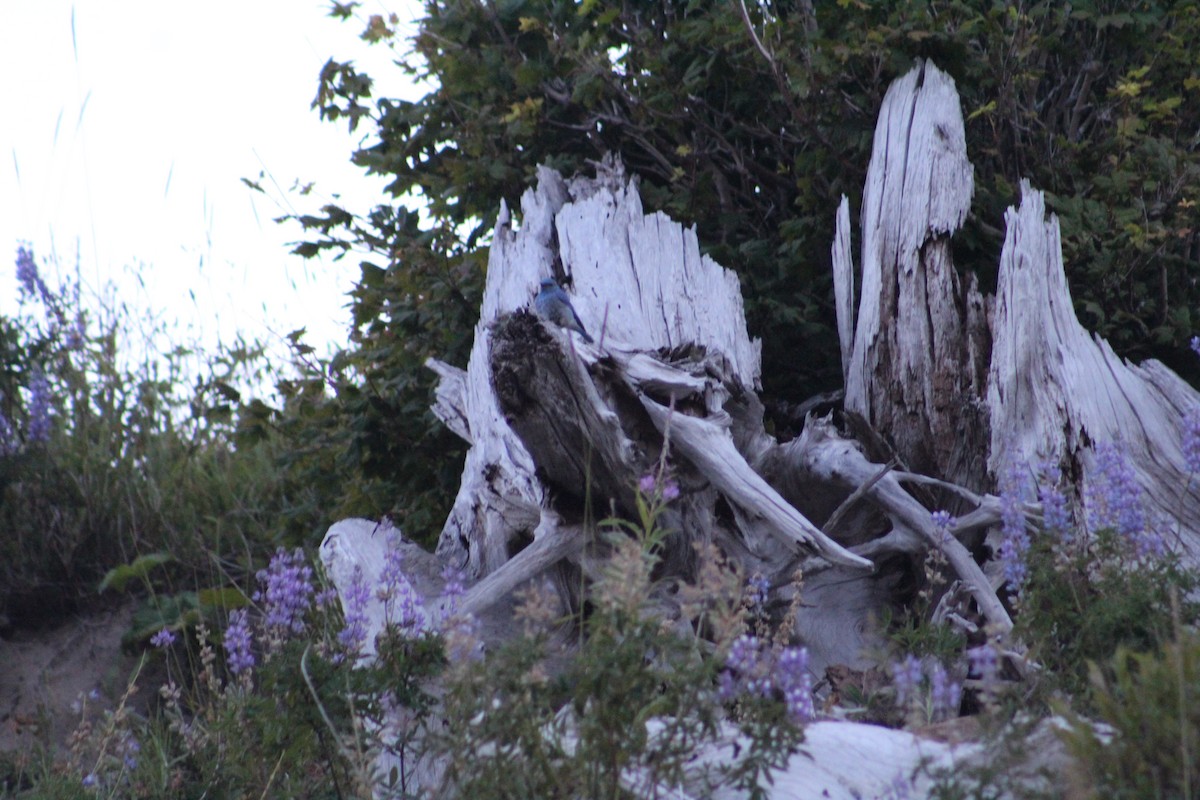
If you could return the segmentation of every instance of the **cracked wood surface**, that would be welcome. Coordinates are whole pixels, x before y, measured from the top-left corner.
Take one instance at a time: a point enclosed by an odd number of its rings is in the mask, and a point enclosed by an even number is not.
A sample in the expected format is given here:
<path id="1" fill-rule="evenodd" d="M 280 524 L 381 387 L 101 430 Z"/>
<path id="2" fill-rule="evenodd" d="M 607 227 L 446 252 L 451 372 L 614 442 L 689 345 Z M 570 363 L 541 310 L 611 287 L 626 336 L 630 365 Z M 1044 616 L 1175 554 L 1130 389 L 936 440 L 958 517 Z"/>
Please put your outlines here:
<path id="1" fill-rule="evenodd" d="M 987 441 L 987 421 L 975 399 L 981 396 L 987 346 L 976 319 L 986 311 L 972 281 L 963 285 L 952 263 L 949 236 L 960 227 L 968 211 L 973 190 L 973 169 L 967 157 L 962 116 L 953 80 L 929 63 L 922 63 L 890 86 L 880 112 L 862 203 L 862 288 L 852 343 L 846 340 L 850 320 L 838 320 L 843 352 L 852 353 L 844 369 L 846 380 L 845 409 L 857 412 L 888 437 L 913 470 L 955 480 L 979 491 L 987 486 L 986 465 L 982 453 Z M 847 308 L 854 275 L 848 243 L 848 214 L 839 214 L 833 259 L 840 316 Z"/>

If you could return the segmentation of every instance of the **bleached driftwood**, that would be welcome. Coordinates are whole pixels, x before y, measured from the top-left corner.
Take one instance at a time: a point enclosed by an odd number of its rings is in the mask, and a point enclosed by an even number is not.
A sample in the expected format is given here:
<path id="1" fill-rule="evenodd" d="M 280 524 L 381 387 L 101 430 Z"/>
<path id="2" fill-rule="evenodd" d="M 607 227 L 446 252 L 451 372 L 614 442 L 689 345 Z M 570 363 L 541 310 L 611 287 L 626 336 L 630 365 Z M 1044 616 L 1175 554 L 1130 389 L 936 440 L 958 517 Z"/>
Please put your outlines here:
<path id="1" fill-rule="evenodd" d="M 636 191 L 615 167 L 605 165 L 595 180 L 575 179 L 569 183 L 543 170 L 537 191 L 525 194 L 522 230 L 499 229 L 493 245 L 480 327 L 465 377 L 444 365 L 430 363 L 444 378 L 434 410 L 472 443 L 455 507 L 439 541 L 439 553 L 477 578 L 491 573 L 528 542 L 549 548 L 535 532 L 542 516 L 534 510 L 554 504 L 581 509 L 632 515 L 637 477 L 654 471 L 666 452 L 685 495 L 665 518 L 681 534 L 668 558 L 668 573 L 687 579 L 693 543 L 717 539 L 747 571 L 766 574 L 779 585 L 805 553 L 822 557 L 815 565 L 870 568 L 869 560 L 846 550 L 775 488 L 789 479 L 777 470 L 768 482 L 763 469 L 777 445 L 762 429 L 761 414 L 745 413 L 757 403 L 759 345 L 747 335 L 739 291 L 733 275 L 700 254 L 695 235 L 660 214 L 644 215 Z M 867 572 L 843 582 L 844 598 L 832 591 L 800 627 L 826 634 L 813 659 L 820 665 L 855 652 L 867 643 L 866 622 L 883 601 Z M 525 311 L 538 280 L 546 274 L 566 281 L 585 325 L 598 334 L 595 347 L 539 322 Z M 871 496 L 876 513 L 896 537 L 908 535 L 909 552 L 920 552 L 932 534 L 927 512 L 892 478 Z M 994 591 L 963 547 L 954 541 L 947 546 L 950 562 L 970 588 L 986 618 L 1005 630 L 1012 625 Z M 847 464 L 803 473 L 811 484 L 842 498 L 858 489 L 846 476 L 862 477 L 873 468 L 857 451 L 846 450 Z M 945 145 L 945 135 L 912 135 L 911 160 L 950 164 L 969 196 L 970 166 L 922 154 Z M 938 212 L 917 228 L 949 229 L 963 213 L 959 199 L 926 204 Z M 855 608 L 854 625 L 822 626 L 815 618 L 830 608 Z M 947 251 L 930 267 L 952 289 L 956 286 Z M 720 498 L 734 511 L 732 525 L 713 511 Z M 511 566 L 505 572 L 512 580 L 537 574 Z M 894 183 L 881 163 L 877 184 Z M 903 107 L 902 91 L 910 80 L 888 96 Z M 853 293 L 841 282 L 839 308 Z M 855 542 L 865 535 L 860 528 L 843 533 Z M 547 564 L 530 558 L 521 561 L 542 570 Z M 939 247 L 921 240 L 927 256 Z M 918 384 L 920 391 L 933 395 L 934 386 Z M 934 98 L 944 106 L 945 85 Z M 937 189 L 926 175 L 925 189 Z"/>
<path id="2" fill-rule="evenodd" d="M 849 245 L 848 204 L 840 205 L 832 254 L 842 350 L 852 354 L 846 364 L 846 409 L 860 413 L 874 429 L 884 432 L 905 466 L 983 493 L 991 490 L 1012 459 L 1036 467 L 1047 460 L 1083 480 L 1073 488 L 1076 507 L 1095 472 L 1093 446 L 1104 441 L 1120 443 L 1145 497 L 1148 518 L 1189 564 L 1200 567 L 1200 482 L 1188 473 L 1181 445 L 1183 415 L 1200 404 L 1200 394 L 1155 359 L 1136 366 L 1116 356 L 1106 341 L 1086 331 L 1076 318 L 1065 276 L 1057 218 L 1046 219 L 1043 196 L 1023 181 L 1021 206 L 1009 209 L 996 298 L 980 296 L 973 275 L 960 278 L 950 259 L 949 239 L 968 209 L 971 184 L 961 113 L 952 80 L 929 64 L 920 64 L 890 87 L 882 107 L 863 203 L 862 291 L 857 321 L 852 320 L 854 273 Z"/>
<path id="3" fill-rule="evenodd" d="M 942 537 L 933 524 L 930 512 L 904 489 L 897 473 L 889 471 L 875 479 L 879 468 L 864 457 L 854 443 L 837 435 L 826 421 L 809 419 L 801 436 L 784 446 L 782 456 L 798 474 L 820 482 L 842 484 L 851 489 L 871 485 L 867 493 L 892 522 L 892 529 L 880 539 L 871 541 L 857 548 L 859 552 L 869 554 L 888 551 L 921 552 L 927 549 L 941 550 L 958 576 L 969 589 L 978 604 L 981 614 L 1001 631 L 1012 630 L 1012 621 L 978 564 L 955 536 Z M 976 517 L 970 523 L 979 525 L 994 524 L 1000 521 L 998 498 L 973 497 Z M 956 533 L 967 527 L 959 523 Z"/>
<path id="4" fill-rule="evenodd" d="M 437 373 L 440 379 L 435 390 L 434 414 L 453 432 L 469 444 L 472 440 L 466 409 L 463 405 L 466 395 L 466 371 L 434 359 L 430 359 L 426 366 Z"/>
<path id="5" fill-rule="evenodd" d="M 927 62 L 892 83 L 883 100 L 863 197 L 861 297 L 856 324 L 839 318 L 842 353 L 847 352 L 845 409 L 859 413 L 888 438 L 909 469 L 954 481 L 977 491 L 989 488 L 986 470 L 987 420 L 979 400 L 983 392 L 988 348 L 985 305 L 972 279 L 963 284 L 952 264 L 949 236 L 960 227 L 969 209 L 973 186 L 973 169 L 967 157 L 962 115 L 953 80 Z M 848 309 L 854 278 L 848 240 L 849 215 L 839 213 L 833 255 L 839 317 Z M 852 342 L 845 341 L 849 330 L 854 330 Z"/>
<path id="6" fill-rule="evenodd" d="M 957 740 L 952 725 L 944 731 L 931 730 L 922 734 L 851 722 L 830 720 L 813 723 L 805 728 L 805 741 L 800 751 L 790 758 L 785 768 L 773 774 L 768 790 L 773 798 L 820 798 L 824 800 L 861 800 L 865 798 L 920 798 L 935 796 L 939 786 L 973 768 L 996 768 L 996 760 L 978 740 Z M 1061 721 L 1049 719 L 1027 734 L 1027 741 L 1033 752 L 1025 763 L 1006 765 L 1003 797 L 1044 796 L 1066 796 L 1069 777 L 1063 773 L 1068 764 L 1054 729 Z M 727 786 L 711 791 L 702 783 L 703 772 L 729 763 L 737 737 L 730 735 L 728 745 L 703 747 L 694 761 L 684 786 L 646 786 L 637 782 L 635 776 L 629 782 L 630 788 L 643 790 L 637 796 L 661 796 L 687 800 L 703 798 L 714 800 L 738 800 L 746 794 Z M 652 722 L 648 727 L 653 734 L 657 726 Z"/>
<path id="7" fill-rule="evenodd" d="M 684 414 L 676 415 L 647 397 L 642 397 L 643 405 L 659 432 L 670 436 L 679 453 L 689 460 L 716 488 L 743 508 L 756 512 L 764 518 L 771 529 L 786 540 L 797 544 L 814 546 L 830 562 L 846 566 L 871 568 L 871 561 L 847 552 L 791 506 L 762 478 L 747 463 L 735 447 L 728 431 L 728 419 L 718 414 L 704 420 Z"/>
<path id="8" fill-rule="evenodd" d="M 550 502 L 546 489 L 560 502 L 591 502 L 595 508 L 631 512 L 637 478 L 655 469 L 667 440 L 674 437 L 673 466 L 682 485 L 709 484 L 748 519 L 763 523 L 745 534 L 753 550 L 762 530 L 791 547 L 806 547 L 835 562 L 870 569 L 870 562 L 848 552 L 792 507 L 752 470 L 734 443 L 723 404 L 759 385 L 759 344 L 748 336 L 735 275 L 700 254 L 695 234 L 659 214 L 644 215 L 637 193 L 617 167 L 603 166 L 596 180 L 577 179 L 568 184 L 552 173 L 541 172 L 538 189 L 524 197 L 522 229 L 499 228 L 494 241 L 477 339 L 465 376 L 444 364 L 430 363 L 443 377 L 434 411 L 471 443 L 459 496 L 439 543 L 439 554 L 479 578 L 497 569 L 510 549 L 528 542 L 541 519 L 532 512 Z M 596 347 L 544 325 L 525 312 L 538 280 L 547 274 L 565 280 L 585 325 L 598 334 Z M 695 512 L 696 496 L 682 500 L 675 522 L 691 516 L 711 525 L 711 511 Z M 643 413 L 631 415 L 625 398 L 639 403 Z M 697 542 L 712 532 L 688 533 Z M 706 492 L 704 502 L 714 503 L 718 494 Z"/>
<path id="9" fill-rule="evenodd" d="M 1200 480 L 1189 472 L 1182 449 L 1182 420 L 1187 413 L 1200 405 L 1200 394 L 1157 359 L 1135 365 L 1117 356 L 1105 340 L 1085 330 L 1076 318 L 1064 271 L 1057 217 L 1046 218 L 1043 195 L 1022 180 L 1022 203 L 1006 213 L 1007 230 L 1001 260 L 992 330 L 994 341 L 986 395 L 991 421 L 989 467 L 998 475 L 1011 458 L 1035 464 L 1045 460 L 1062 465 L 1064 474 L 1083 474 L 1085 485 L 1096 469 L 1091 449 L 1096 442 L 1120 442 L 1144 494 L 1150 518 L 1191 566 L 1200 566 Z"/>

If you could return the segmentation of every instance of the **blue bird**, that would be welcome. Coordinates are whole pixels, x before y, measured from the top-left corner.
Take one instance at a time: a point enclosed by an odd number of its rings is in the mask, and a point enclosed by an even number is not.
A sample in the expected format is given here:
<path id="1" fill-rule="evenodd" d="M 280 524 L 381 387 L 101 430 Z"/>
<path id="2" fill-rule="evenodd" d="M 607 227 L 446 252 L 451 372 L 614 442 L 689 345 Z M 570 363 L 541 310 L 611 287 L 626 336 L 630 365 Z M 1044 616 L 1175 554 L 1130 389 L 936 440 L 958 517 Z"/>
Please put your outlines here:
<path id="1" fill-rule="evenodd" d="M 587 343 L 593 343 L 592 339 L 585 329 L 570 301 L 568 296 L 557 284 L 552 278 L 544 278 L 540 284 L 541 289 L 535 300 L 535 308 L 538 315 L 562 327 L 578 332 Z"/>

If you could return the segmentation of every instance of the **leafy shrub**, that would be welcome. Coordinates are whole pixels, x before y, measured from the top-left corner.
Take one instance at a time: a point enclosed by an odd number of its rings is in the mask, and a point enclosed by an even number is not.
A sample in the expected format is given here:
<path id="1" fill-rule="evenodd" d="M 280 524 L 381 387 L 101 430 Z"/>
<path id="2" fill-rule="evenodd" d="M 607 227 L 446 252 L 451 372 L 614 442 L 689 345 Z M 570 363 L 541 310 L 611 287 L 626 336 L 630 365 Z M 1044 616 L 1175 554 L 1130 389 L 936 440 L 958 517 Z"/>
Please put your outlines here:
<path id="1" fill-rule="evenodd" d="M 164 627 L 150 641 L 165 659 L 168 676 L 158 712 L 146 721 L 126 711 L 125 702 L 136 690 L 137 675 L 115 710 L 84 707 L 69 756 L 63 765 L 28 765 L 19 782 L 33 786 L 25 796 L 262 796 L 310 798 L 371 795 L 415 797 L 414 770 L 422 759 L 441 758 L 446 765 L 441 786 L 425 786 L 449 797 L 641 797 L 682 781 L 698 746 L 725 738 L 724 719 L 743 737 L 739 756 L 695 780 L 737 785 L 760 797 L 757 782 L 794 752 L 814 711 L 804 651 L 745 633 L 741 580 L 710 551 L 705 557 L 698 585 L 680 587 L 688 618 L 676 625 L 660 618 L 648 603 L 661 529 L 608 528 L 611 557 L 594 586 L 578 646 L 566 650 L 553 629 L 564 621 L 539 592 L 528 591 L 520 610 L 527 634 L 496 653 L 483 652 L 474 619 L 457 612 L 462 579 L 450 570 L 437 606 L 425 607 L 404 575 L 400 549 L 392 547 L 375 588 L 359 574 L 340 599 L 320 587 L 301 550 L 278 550 L 216 636 L 205 622 L 174 632 Z M 373 596 L 387 608 L 388 626 L 374 643 L 366 641 L 365 608 Z M 655 525 L 664 503 L 678 492 L 669 485 L 642 498 L 643 522 Z M 388 774 L 376 774 L 373 759 L 386 753 L 399 765 Z M 692 625 L 714 633 L 714 648 L 697 639 Z"/>
<path id="2" fill-rule="evenodd" d="M 15 319 L 0 318 L 0 567 L 1 600 L 16 623 L 26 625 L 72 608 L 81 597 L 92 596 L 98 580 L 110 569 L 151 557 L 157 568 L 138 577 L 172 598 L 199 587 L 218 585 L 251 572 L 289 533 L 284 512 L 292 506 L 289 479 L 276 468 L 283 446 L 279 437 L 235 444 L 235 424 L 245 387 L 260 388 L 270 378 L 261 347 L 242 343 L 210 355 L 182 346 L 157 347 L 166 334 L 157 327 L 140 339 L 131 333 L 130 309 L 104 298 L 88 303 L 78 281 L 51 286 L 30 249 L 20 247 L 17 259 L 22 304 Z M 307 535 L 330 521 L 321 509 L 309 509 L 302 528 Z"/>
<path id="3" fill-rule="evenodd" d="M 1038 495 L 1045 509 L 1043 534 L 1024 544 L 1024 579 L 1015 587 L 1019 592 L 1018 634 L 1030 644 L 1032 657 L 1046 667 L 1055 684 L 1087 704 L 1087 663 L 1110 659 L 1119 647 L 1148 651 L 1168 642 L 1174 623 L 1174 598 L 1185 597 L 1181 610 L 1183 623 L 1194 626 L 1200 619 L 1200 604 L 1193 598 L 1200 576 L 1183 566 L 1179 555 L 1166 549 L 1165 521 L 1149 519 L 1137 484 L 1120 445 L 1102 441 L 1095 446 L 1095 469 L 1082 494 L 1085 506 L 1079 522 L 1086 522 L 1086 530 L 1070 530 L 1069 513 L 1057 484 L 1060 476 L 1054 469 Z"/>
<path id="4" fill-rule="evenodd" d="M 1023 599 L 1017 632 L 1031 644 L 1031 656 L 1045 667 L 1064 691 L 1081 699 L 1089 696 L 1088 663 L 1110 660 L 1118 649 L 1150 651 L 1169 642 L 1172 630 L 1172 597 L 1186 596 L 1200 585 L 1194 572 L 1184 569 L 1176 556 L 1148 560 L 1136 559 L 1114 531 L 1104 530 L 1089 544 L 1063 552 L 1044 540 L 1035 542 L 1030 559 L 1030 580 Z M 1189 626 L 1200 620 L 1200 606 L 1189 600 L 1182 611 Z"/>
<path id="5" fill-rule="evenodd" d="M 714 785 L 733 782 L 759 797 L 758 780 L 783 764 L 802 738 L 800 724 L 814 715 L 803 651 L 797 648 L 771 649 L 749 634 L 730 639 L 731 629 L 718 636 L 718 650 L 729 652 L 723 662 L 713 658 L 691 632 L 680 633 L 650 611 L 647 602 L 654 556 L 639 542 L 619 533 L 610 567 L 598 584 L 596 606 L 585 625 L 578 650 L 557 675 L 548 665 L 554 659 L 545 630 L 512 644 L 499 655 L 465 669 L 446 695 L 447 728 L 439 738 L 448 756 L 448 780 L 461 797 L 647 797 L 694 779 L 684 775 L 698 748 L 721 738 L 722 701 L 735 704 L 733 717 L 748 740 L 746 750 L 723 772 L 715 767 L 707 778 Z M 706 587 L 710 602 L 738 605 L 740 594 L 714 564 L 704 570 L 712 584 Z M 531 595 L 523 613 L 536 618 L 545 599 Z"/>
<path id="6" fill-rule="evenodd" d="M 1120 646 L 1113 658 L 1089 668 L 1097 717 L 1108 729 L 1098 730 L 1092 722 L 1077 718 L 1064 735 L 1074 753 L 1082 760 L 1096 796 L 1118 799 L 1179 798 L 1190 800 L 1200 797 L 1200 683 L 1200 637 L 1195 630 L 1178 629 L 1178 638 L 1150 651 L 1141 653 Z"/>

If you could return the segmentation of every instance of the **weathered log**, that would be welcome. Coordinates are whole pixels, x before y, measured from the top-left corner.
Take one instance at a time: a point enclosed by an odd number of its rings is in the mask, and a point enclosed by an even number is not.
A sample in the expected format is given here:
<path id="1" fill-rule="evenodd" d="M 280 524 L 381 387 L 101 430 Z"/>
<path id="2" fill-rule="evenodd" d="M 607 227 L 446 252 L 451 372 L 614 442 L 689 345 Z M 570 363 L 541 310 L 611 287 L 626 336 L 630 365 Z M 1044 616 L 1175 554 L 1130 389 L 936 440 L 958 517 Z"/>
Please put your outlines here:
<path id="1" fill-rule="evenodd" d="M 648 398 L 643 398 L 643 404 L 655 424 L 664 435 L 670 435 L 679 452 L 697 467 L 724 495 L 741 508 L 766 520 L 773 532 L 796 544 L 814 546 L 821 555 L 832 563 L 870 569 L 871 562 L 846 551 L 787 503 L 769 484 L 753 471 L 736 449 L 728 432 L 728 417 L 698 419 L 685 414 L 673 414 Z"/>
<path id="2" fill-rule="evenodd" d="M 883 101 L 863 198 L 861 299 L 852 342 L 845 341 L 852 321 L 838 318 L 843 352 L 851 351 L 849 363 L 844 365 L 847 410 L 857 412 L 887 437 L 911 470 L 950 480 L 981 492 L 991 487 L 986 471 L 987 419 L 981 404 L 989 347 L 984 323 L 986 308 L 973 281 L 961 282 L 951 259 L 949 236 L 959 228 L 968 211 L 973 190 L 973 169 L 967 158 L 962 116 L 953 80 L 929 63 L 922 63 L 891 85 Z M 839 317 L 848 309 L 854 272 L 848 245 L 848 214 L 840 214 L 833 252 Z"/>
<path id="3" fill-rule="evenodd" d="M 674 407 L 678 436 L 675 467 L 683 484 L 711 483 L 747 517 L 766 521 L 762 528 L 794 545 L 813 547 L 836 562 L 869 568 L 869 561 L 848 553 L 779 497 L 747 464 L 729 436 L 725 402 L 758 386 L 760 344 L 748 337 L 735 275 L 700 254 L 695 235 L 660 214 L 644 215 L 637 193 L 615 166 L 602 166 L 596 180 L 567 183 L 543 171 L 537 191 L 524 197 L 522 230 L 499 229 L 493 245 L 477 341 L 465 374 L 431 361 L 443 377 L 434 411 L 472 443 L 458 499 L 439 543 L 439 553 L 477 578 L 496 569 L 537 524 L 533 511 L 547 503 L 547 487 L 561 500 L 630 512 L 636 479 L 656 466 L 669 435 L 663 409 Z M 577 311 L 598 337 L 594 349 L 563 332 L 546 328 L 523 311 L 539 278 L 559 270 L 568 275 Z M 704 540 L 712 531 L 689 531 L 685 539 Z M 655 355 L 678 351 L 670 365 Z M 711 521 L 711 509 L 693 517 Z"/>
<path id="4" fill-rule="evenodd" d="M 593 182 L 541 176 L 548 185 L 522 202 L 527 214 L 539 215 L 516 234 L 497 232 L 484 310 L 498 314 L 494 324 L 480 329 L 489 346 L 489 362 L 478 362 L 479 342 L 466 373 L 466 402 L 453 400 L 460 374 L 434 363 L 449 378 L 435 408 L 474 441 L 458 502 L 438 547 L 444 556 L 461 549 L 476 578 L 493 570 L 526 541 L 537 524 L 529 500 L 537 490 L 500 498 L 497 488 L 527 486 L 531 473 L 541 487 L 540 504 L 568 502 L 569 513 L 633 513 L 633 487 L 639 475 L 652 471 L 668 449 L 673 470 L 684 487 L 706 487 L 703 493 L 689 492 L 664 519 L 681 533 L 668 557 L 668 573 L 687 579 L 693 542 L 716 540 L 735 553 L 748 574 L 759 571 L 781 585 L 803 552 L 818 553 L 829 563 L 862 568 L 871 562 L 847 551 L 793 506 L 763 476 L 792 487 L 791 497 L 827 493 L 839 501 L 859 487 L 851 481 L 877 471 L 857 451 L 845 450 L 846 463 L 815 470 L 802 467 L 803 454 L 792 444 L 787 470 L 767 457 L 778 446 L 762 429 L 761 408 L 752 392 L 758 381 L 758 345 L 747 338 L 739 294 L 727 271 L 700 256 L 693 236 L 660 215 L 642 215 L 636 192 L 609 166 Z M 886 601 L 871 578 L 846 582 L 844 604 L 830 593 L 800 622 L 816 640 L 814 662 L 829 663 L 867 645 L 867 621 Z M 599 337 L 595 348 L 522 312 L 503 314 L 501 310 L 523 296 L 501 287 L 515 282 L 530 286 L 557 268 L 570 272 L 580 316 Z M 877 520 L 889 521 L 871 552 L 920 551 L 933 537 L 929 514 L 892 478 L 872 496 Z M 963 547 L 948 543 L 950 561 L 975 596 L 986 618 L 1005 630 L 1012 625 L 992 589 Z M 473 532 L 464 537 L 461 509 L 504 505 L 522 508 L 524 529 L 476 513 Z M 854 608 L 859 617 L 838 627 L 846 641 L 816 635 L 819 613 L 835 608 Z M 732 528 L 713 511 L 720 497 L 734 510 Z M 663 275 L 673 275 L 680 291 L 668 292 Z M 850 541 L 864 542 L 863 530 L 849 530 Z M 604 246 L 582 247 L 586 235 Z M 483 452 L 503 458 L 480 464 Z M 527 470 L 517 481 L 497 479 Z M 493 556 L 472 558 L 471 547 Z M 805 447 L 817 440 L 803 437 L 797 443 Z M 476 420 L 471 407 L 486 412 Z"/>
<path id="5" fill-rule="evenodd" d="M 466 371 L 435 359 L 429 359 L 425 365 L 438 374 L 440 379 L 435 389 L 435 400 L 432 411 L 451 431 L 471 445 L 472 439 L 466 410 L 463 405 L 466 393 Z"/>
<path id="6" fill-rule="evenodd" d="M 1012 628 L 1012 621 L 980 567 L 955 536 L 942 537 L 934 526 L 929 510 L 920 505 L 903 487 L 895 471 L 879 475 L 879 466 L 866 460 L 853 442 L 840 438 L 830 427 L 827 421 L 810 420 L 799 438 L 782 447 L 780 457 L 787 461 L 796 475 L 807 477 L 810 481 L 831 484 L 841 483 L 849 489 L 870 486 L 866 494 L 891 521 L 892 529 L 882 538 L 858 547 L 859 552 L 874 554 L 891 551 L 920 552 L 933 549 L 941 550 L 958 576 L 970 590 L 979 606 L 980 613 L 999 630 L 1006 632 Z M 998 498 L 976 498 L 976 513 L 983 513 L 989 505 L 995 512 L 989 521 L 993 524 L 1000 520 Z M 959 533 L 966 527 L 960 524 L 954 533 Z"/>
<path id="7" fill-rule="evenodd" d="M 760 344 L 747 335 L 737 277 L 701 254 L 695 234 L 660 214 L 643 215 L 637 191 L 627 184 L 619 165 L 600 165 L 597 180 L 567 183 L 550 170 L 540 169 L 538 187 L 522 197 L 522 229 L 499 226 L 493 240 L 479 326 L 463 383 L 456 372 L 433 360 L 429 365 L 452 380 L 442 382 L 434 412 L 471 442 L 456 503 L 439 539 L 438 552 L 447 561 L 463 565 L 470 576 L 480 577 L 503 565 L 514 542 L 526 540 L 539 522 L 546 486 L 535 476 L 537 465 L 498 407 L 491 360 L 493 324 L 502 316 L 527 307 L 540 278 L 569 276 L 576 309 L 606 352 L 622 348 L 621 342 L 635 343 L 628 354 L 689 343 L 721 354 L 723 371 L 733 383 L 753 387 L 759 380 Z M 543 470 L 559 486 L 583 487 L 578 475 Z M 562 453 L 579 459 L 582 454 L 573 440 Z M 577 356 L 588 350 L 582 342 L 571 340 Z"/>

